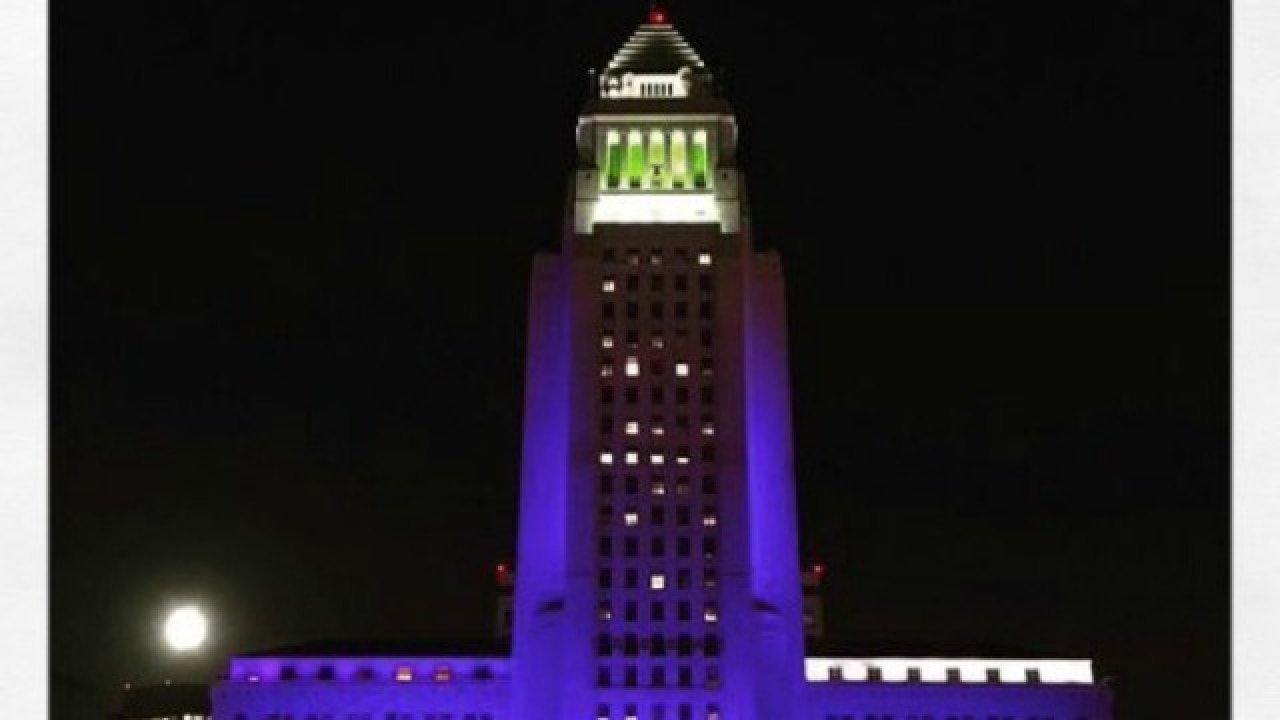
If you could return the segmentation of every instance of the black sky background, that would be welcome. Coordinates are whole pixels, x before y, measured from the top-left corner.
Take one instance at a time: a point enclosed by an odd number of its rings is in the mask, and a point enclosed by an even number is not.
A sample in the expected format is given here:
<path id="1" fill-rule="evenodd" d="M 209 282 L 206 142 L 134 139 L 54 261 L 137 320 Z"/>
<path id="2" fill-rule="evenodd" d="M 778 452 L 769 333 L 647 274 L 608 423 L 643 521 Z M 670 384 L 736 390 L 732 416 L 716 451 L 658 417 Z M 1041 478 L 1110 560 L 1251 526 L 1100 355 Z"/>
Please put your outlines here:
<path id="1" fill-rule="evenodd" d="M 53 5 L 51 683 L 56 718 L 102 715 L 124 682 L 211 678 L 227 653 L 320 637 L 483 637 L 491 631 L 493 563 L 513 559 L 527 278 L 533 253 L 556 248 L 587 68 L 602 65 L 643 17 L 646 3 L 589 1 L 411 3 L 62 1 Z M 841 646 L 997 644 L 1094 657 L 1116 687 L 1118 718 L 1226 717 L 1229 674 L 1227 4 L 1204 1 L 773 3 L 680 0 L 669 7 L 678 27 L 713 67 L 723 67 L 738 119 L 757 245 L 780 251 L 788 278 L 796 450 L 804 558 L 828 564 L 828 639 Z M 167 602 L 196 598 L 215 614 L 215 642 L 201 658 L 174 659 L 160 647 L 155 627 Z"/>

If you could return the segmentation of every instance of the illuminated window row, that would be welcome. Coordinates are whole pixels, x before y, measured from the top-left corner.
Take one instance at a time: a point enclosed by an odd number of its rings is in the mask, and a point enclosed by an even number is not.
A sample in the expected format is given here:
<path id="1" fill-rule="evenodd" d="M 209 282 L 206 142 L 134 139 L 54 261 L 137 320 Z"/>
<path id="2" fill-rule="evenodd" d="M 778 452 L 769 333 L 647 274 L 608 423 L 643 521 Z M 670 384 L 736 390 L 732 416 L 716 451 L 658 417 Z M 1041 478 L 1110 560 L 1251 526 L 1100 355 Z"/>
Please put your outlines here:
<path id="1" fill-rule="evenodd" d="M 387 678 L 399 682 L 412 682 L 416 680 L 426 680 L 436 682 L 450 682 L 455 678 L 455 672 L 452 666 L 447 664 L 433 666 L 429 672 L 419 675 L 418 668 L 408 665 L 395 666 Z M 313 675 L 304 678 L 295 665 L 285 665 L 280 668 L 279 678 L 284 681 L 293 681 L 307 679 L 322 681 L 334 681 L 339 679 L 334 667 L 330 665 L 322 665 L 316 668 Z M 350 678 L 341 678 L 363 681 L 370 681 L 382 679 L 374 668 L 365 666 L 357 669 Z M 482 665 L 475 668 L 471 674 L 471 679 L 482 680 L 494 679 L 493 670 L 488 666 Z M 256 673 L 250 673 L 244 678 L 249 682 L 261 682 L 262 676 Z"/>
<path id="2" fill-rule="evenodd" d="M 648 483 L 648 493 L 655 497 L 666 497 L 670 491 L 677 497 L 689 497 L 691 490 L 691 482 L 689 477 L 685 476 L 676 478 L 673 484 L 669 485 L 670 480 L 666 476 L 656 475 L 649 478 Z M 627 495 L 637 495 L 640 491 L 640 478 L 633 475 L 628 475 L 623 478 L 621 485 L 621 491 Z M 614 494 L 618 485 L 613 475 L 604 474 L 600 476 L 600 495 L 605 496 Z M 701 491 L 705 495 L 714 495 L 717 491 L 717 485 L 715 476 L 711 475 L 702 476 Z"/>
<path id="3" fill-rule="evenodd" d="M 655 504 L 649 508 L 649 524 L 656 526 L 665 526 L 667 508 L 663 505 Z M 628 508 L 621 515 L 622 524 L 626 527 L 634 528 L 641 525 L 641 515 L 638 508 Z M 674 508 L 676 526 L 690 526 L 692 514 L 691 509 L 688 505 L 679 505 Z M 701 525 L 705 528 L 718 527 L 718 518 L 714 509 L 708 508 L 703 510 L 701 517 Z M 611 525 L 613 521 L 613 507 L 609 504 L 602 504 L 600 510 L 600 520 L 602 525 Z"/>
<path id="4" fill-rule="evenodd" d="M 615 334 L 612 329 L 606 329 L 601 335 L 600 344 L 603 349 L 612 349 L 618 346 Z M 625 335 L 625 344 L 627 349 L 634 350 L 639 349 L 639 332 L 635 330 L 628 330 Z M 654 349 L 662 350 L 668 345 L 661 331 L 653 333 L 650 338 L 650 346 Z M 703 358 L 701 365 L 701 374 L 708 377 L 711 373 L 711 363 L 710 358 Z M 677 330 L 677 341 L 683 341 L 687 336 L 687 332 Z"/>
<path id="5" fill-rule="evenodd" d="M 668 294 L 667 282 L 668 276 L 672 281 L 671 290 L 680 293 L 688 292 L 690 288 L 689 275 L 682 273 L 674 274 L 669 276 L 661 273 L 649 274 L 649 290 L 656 294 Z M 706 272 L 697 274 L 697 283 L 700 293 L 699 300 L 712 300 L 712 289 L 713 285 L 712 276 Z M 640 291 L 641 281 L 641 276 L 632 272 L 624 276 L 621 287 L 629 294 L 635 294 Z M 605 294 L 615 294 L 620 288 L 618 279 L 611 275 L 606 275 L 601 282 L 601 291 Z"/>
<path id="6" fill-rule="evenodd" d="M 642 251 L 638 248 L 627 248 L 620 261 L 618 250 L 613 247 L 603 247 L 601 259 L 606 265 L 621 262 L 630 267 L 639 267 L 643 264 L 642 259 Z M 700 249 L 694 255 L 696 264 L 704 267 L 713 265 L 713 253 L 708 249 Z M 664 265 L 664 253 L 662 249 L 656 248 L 648 252 L 648 265 L 658 267 Z M 690 257 L 689 251 L 683 247 L 676 247 L 672 254 L 677 266 L 687 264 Z"/>
<path id="7" fill-rule="evenodd" d="M 643 435 L 646 427 L 649 435 L 656 437 L 665 437 L 667 433 L 665 416 L 661 414 L 651 414 L 647 426 L 638 419 L 632 418 L 626 419 L 621 425 L 623 435 L 627 437 L 639 437 Z M 698 432 L 705 437 L 713 437 L 715 433 L 715 425 L 713 417 L 708 414 L 703 414 L 699 421 Z M 607 435 L 615 433 L 619 427 L 612 414 L 601 414 L 600 419 L 600 433 Z M 681 413 L 674 417 L 675 428 L 679 431 L 690 431 L 690 417 L 686 414 Z M 688 447 L 677 450 L 677 455 L 688 455 Z"/>
<path id="8" fill-rule="evenodd" d="M 668 573 L 649 571 L 646 586 L 650 591 L 679 590 L 689 590 L 694 589 L 693 581 L 694 573 L 689 567 L 676 570 L 673 578 L 668 578 Z M 620 584 L 622 589 L 633 590 L 640 588 L 640 572 L 638 568 L 628 567 L 622 569 Z M 701 580 L 700 584 L 703 589 L 715 589 L 718 585 L 718 571 L 715 566 L 705 564 L 700 567 Z M 598 570 L 598 590 L 614 589 L 615 575 L 614 568 L 601 566 Z"/>
<path id="9" fill-rule="evenodd" d="M 686 466 L 691 463 L 692 458 L 688 448 L 681 448 L 669 458 L 665 452 L 652 451 L 645 455 L 637 450 L 628 450 L 617 454 L 609 450 L 601 451 L 599 455 L 599 464 L 603 466 L 613 466 L 618 459 L 624 466 L 637 466 L 643 464 L 653 467 L 658 467 L 666 465 L 669 459 L 677 466 Z M 706 445 L 701 448 L 699 460 L 705 463 L 715 462 L 717 454 L 714 445 Z"/>
<path id="10" fill-rule="evenodd" d="M 651 601 L 648 605 L 648 621 L 665 622 L 670 618 L 678 622 L 693 622 L 692 605 L 689 601 L 681 601 L 670 606 L 663 601 Z M 614 611 L 612 601 L 603 600 L 599 603 L 597 617 L 600 621 L 607 622 L 617 619 L 627 622 L 639 622 L 639 608 L 641 604 L 633 600 L 622 603 L 623 610 L 620 618 Z M 714 602 L 703 603 L 702 620 L 707 623 L 716 623 L 719 619 L 718 605 Z M 675 613 L 670 615 L 667 611 L 669 607 L 674 607 Z"/>
<path id="11" fill-rule="evenodd" d="M 639 377 L 641 373 L 641 365 L 639 359 L 634 356 L 628 356 L 623 363 L 624 372 L 627 377 Z M 600 377 L 613 377 L 615 373 L 615 364 L 612 358 L 605 358 L 600 361 Z M 676 377 L 684 378 L 690 376 L 690 363 L 682 361 L 673 363 L 672 367 Z M 650 375 L 661 377 L 664 373 L 666 365 L 663 360 L 650 360 Z M 711 364 L 709 359 L 704 359 L 701 369 L 701 375 L 708 378 L 711 374 Z M 609 348 L 613 346 L 613 335 L 603 335 L 602 340 L 602 347 Z"/>

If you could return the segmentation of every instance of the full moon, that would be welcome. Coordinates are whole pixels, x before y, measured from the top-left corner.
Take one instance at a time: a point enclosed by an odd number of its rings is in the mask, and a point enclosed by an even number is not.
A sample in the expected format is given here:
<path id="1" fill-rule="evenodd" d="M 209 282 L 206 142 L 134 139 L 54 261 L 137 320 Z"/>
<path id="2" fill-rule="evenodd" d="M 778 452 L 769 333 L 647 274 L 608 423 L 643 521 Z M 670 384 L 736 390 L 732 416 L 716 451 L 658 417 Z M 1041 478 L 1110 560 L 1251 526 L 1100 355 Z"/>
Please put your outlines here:
<path id="1" fill-rule="evenodd" d="M 183 606 L 171 611 L 164 625 L 164 636 L 166 641 L 171 648 L 178 651 L 184 651 L 196 649 L 203 643 L 207 635 L 208 625 L 206 618 L 199 608 L 192 606 Z"/>

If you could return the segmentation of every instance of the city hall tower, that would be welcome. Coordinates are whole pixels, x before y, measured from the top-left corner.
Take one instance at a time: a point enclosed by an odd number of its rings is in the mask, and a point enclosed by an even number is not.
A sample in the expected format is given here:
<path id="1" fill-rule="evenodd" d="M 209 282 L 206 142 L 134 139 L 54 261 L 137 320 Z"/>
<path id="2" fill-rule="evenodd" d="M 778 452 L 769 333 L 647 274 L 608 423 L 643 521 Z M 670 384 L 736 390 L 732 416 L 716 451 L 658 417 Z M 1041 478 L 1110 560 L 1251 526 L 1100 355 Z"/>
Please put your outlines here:
<path id="1" fill-rule="evenodd" d="M 783 278 L 777 256 L 753 249 L 742 174 L 736 163 L 738 132 L 732 109 L 698 54 L 656 9 L 602 70 L 576 124 L 577 164 L 571 179 L 561 249 L 535 258 L 531 283 L 513 661 L 521 670 L 512 695 L 519 720 L 586 718 L 693 720 L 781 718 L 792 712 L 803 677 L 804 653 L 791 439 Z"/>

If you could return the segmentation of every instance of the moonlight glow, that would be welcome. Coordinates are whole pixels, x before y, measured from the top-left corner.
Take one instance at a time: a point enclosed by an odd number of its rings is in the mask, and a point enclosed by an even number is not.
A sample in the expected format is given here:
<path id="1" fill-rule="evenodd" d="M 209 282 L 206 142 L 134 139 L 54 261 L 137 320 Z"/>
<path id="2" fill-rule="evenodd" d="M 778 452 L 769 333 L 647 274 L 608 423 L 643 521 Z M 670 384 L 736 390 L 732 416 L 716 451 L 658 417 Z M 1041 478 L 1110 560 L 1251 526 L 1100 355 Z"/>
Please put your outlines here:
<path id="1" fill-rule="evenodd" d="M 192 606 L 185 606 L 176 609 L 171 612 L 165 622 L 164 629 L 164 636 L 166 641 L 171 648 L 178 651 L 188 651 L 198 648 L 204 641 L 207 635 L 207 620 L 199 608 Z"/>

